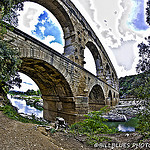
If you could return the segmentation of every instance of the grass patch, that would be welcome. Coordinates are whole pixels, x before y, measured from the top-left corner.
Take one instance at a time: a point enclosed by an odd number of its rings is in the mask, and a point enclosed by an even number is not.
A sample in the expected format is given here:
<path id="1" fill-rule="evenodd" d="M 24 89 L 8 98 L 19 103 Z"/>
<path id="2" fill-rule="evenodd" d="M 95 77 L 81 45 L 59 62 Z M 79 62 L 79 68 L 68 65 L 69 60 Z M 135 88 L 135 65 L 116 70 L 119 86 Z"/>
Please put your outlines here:
<path id="1" fill-rule="evenodd" d="M 4 111 L 3 112 L 8 118 L 19 121 L 25 123 L 30 123 L 35 124 L 44 125 L 47 123 L 40 121 L 36 120 L 34 115 L 33 114 L 32 119 L 26 118 L 27 117 L 22 117 L 21 115 L 17 113 L 13 107 L 9 105 L 5 105 L 4 107 L 0 107 L 0 111 Z"/>
<path id="2" fill-rule="evenodd" d="M 107 121 L 107 119 L 103 118 L 102 115 L 108 111 L 107 107 L 104 107 L 99 110 L 101 111 L 95 111 L 91 112 L 87 115 L 85 115 L 86 119 L 80 122 L 74 124 L 70 126 L 70 132 L 74 134 L 75 135 L 86 135 L 87 137 L 86 143 L 89 145 L 94 146 L 95 143 L 97 143 L 105 141 L 110 141 L 111 139 L 107 137 L 103 136 L 103 137 L 99 135 L 102 134 L 106 134 L 115 133 L 117 132 L 113 129 L 111 129 L 105 124 L 103 123 Z"/>

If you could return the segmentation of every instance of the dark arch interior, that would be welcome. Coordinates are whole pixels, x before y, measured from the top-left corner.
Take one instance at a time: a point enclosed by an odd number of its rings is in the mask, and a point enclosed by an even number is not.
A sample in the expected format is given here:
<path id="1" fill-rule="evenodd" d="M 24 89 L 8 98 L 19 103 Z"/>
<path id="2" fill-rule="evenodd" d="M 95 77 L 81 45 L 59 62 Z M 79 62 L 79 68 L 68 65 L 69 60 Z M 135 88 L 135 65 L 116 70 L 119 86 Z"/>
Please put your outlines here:
<path id="1" fill-rule="evenodd" d="M 69 85 L 61 73 L 52 66 L 45 62 L 41 60 L 29 58 L 22 58 L 23 61 L 19 71 L 27 75 L 32 79 L 33 79 L 40 89 L 42 94 L 42 95 L 47 96 L 51 95 L 60 97 L 73 96 L 71 89 Z"/>
<path id="2" fill-rule="evenodd" d="M 112 100 L 112 93 L 113 92 L 109 91 L 108 97 L 110 101 L 110 106 L 112 106 L 113 105 Z"/>
<path id="3" fill-rule="evenodd" d="M 19 71 L 25 74 L 31 78 L 38 86 L 40 90 L 42 95 L 44 111 L 43 112 L 43 117 L 48 120 L 53 121 L 55 121 L 57 116 L 62 117 L 66 120 L 70 120 L 68 118 L 72 116 L 73 115 L 69 115 L 75 110 L 75 103 L 73 99 L 73 94 L 71 88 L 63 75 L 55 68 L 46 62 L 42 60 L 30 58 L 22 58 L 23 62 L 22 63 Z"/>
<path id="4" fill-rule="evenodd" d="M 92 89 L 89 95 L 89 110 L 91 111 L 98 110 L 102 107 L 105 106 L 105 99 L 103 91 L 100 85 L 95 85 Z"/>
<path id="5" fill-rule="evenodd" d="M 108 64 L 107 63 L 106 68 L 107 74 L 111 73 L 110 72 L 110 68 Z"/>

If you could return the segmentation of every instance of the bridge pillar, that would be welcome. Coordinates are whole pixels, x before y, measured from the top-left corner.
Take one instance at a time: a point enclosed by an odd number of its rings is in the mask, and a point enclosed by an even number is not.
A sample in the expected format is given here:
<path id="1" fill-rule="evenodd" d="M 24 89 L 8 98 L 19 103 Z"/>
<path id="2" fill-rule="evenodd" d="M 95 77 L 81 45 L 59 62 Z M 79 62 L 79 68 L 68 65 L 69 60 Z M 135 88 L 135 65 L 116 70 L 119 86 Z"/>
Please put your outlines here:
<path id="1" fill-rule="evenodd" d="M 106 79 L 107 83 L 111 85 L 112 80 L 111 79 L 111 74 L 107 74 Z"/>
<path id="2" fill-rule="evenodd" d="M 66 97 L 50 96 L 42 96 L 43 100 L 43 105 L 44 109 L 43 114 L 44 119 L 46 119 L 50 121 L 55 121 L 56 119 L 56 117 L 63 117 L 66 121 L 67 123 L 71 124 L 77 121 L 78 120 L 77 117 L 77 113 L 75 107 L 74 97 Z"/>
<path id="3" fill-rule="evenodd" d="M 89 108 L 88 97 L 81 96 L 77 96 L 76 98 L 75 96 L 75 108 L 78 115 L 77 116 L 77 121 L 80 121 L 84 119 L 84 116 L 83 115 L 87 114 L 89 112 Z"/>
<path id="4" fill-rule="evenodd" d="M 103 71 L 103 67 L 99 67 L 97 70 L 97 77 L 103 80 L 105 80 L 105 77 Z"/>

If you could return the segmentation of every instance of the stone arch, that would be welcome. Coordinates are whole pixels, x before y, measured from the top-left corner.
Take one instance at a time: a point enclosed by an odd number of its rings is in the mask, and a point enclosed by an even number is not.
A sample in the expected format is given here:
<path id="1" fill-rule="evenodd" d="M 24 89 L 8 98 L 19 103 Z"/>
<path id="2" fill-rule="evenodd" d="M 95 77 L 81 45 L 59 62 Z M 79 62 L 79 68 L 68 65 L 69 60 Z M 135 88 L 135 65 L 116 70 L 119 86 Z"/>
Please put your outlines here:
<path id="1" fill-rule="evenodd" d="M 109 105 L 112 106 L 113 104 L 113 97 L 111 96 L 113 96 L 111 91 L 110 89 L 108 93 L 108 97 Z"/>
<path id="2" fill-rule="evenodd" d="M 89 94 L 89 111 L 93 111 L 98 110 L 102 107 L 105 106 L 105 99 L 104 92 L 101 86 L 97 84 L 96 86 L 95 84 Z"/>
<path id="3" fill-rule="evenodd" d="M 70 17 L 69 14 L 65 8 L 65 7 L 62 2 L 61 4 L 59 1 L 49 0 L 27 0 L 24 2 L 33 2 L 38 4 L 42 6 L 52 13 L 56 18 L 60 24 L 64 33 L 64 38 L 65 42 L 64 49 L 64 53 L 66 56 L 70 54 L 71 52 L 72 54 L 74 50 L 74 46 L 73 48 L 72 44 L 75 40 L 74 27 Z"/>
<path id="4" fill-rule="evenodd" d="M 114 91 L 114 95 L 113 98 L 116 98 L 116 95 Z"/>
<path id="5" fill-rule="evenodd" d="M 113 105 L 116 105 L 117 103 L 116 93 L 114 91 L 113 98 L 114 102 Z"/>
<path id="6" fill-rule="evenodd" d="M 112 86 L 115 87 L 115 77 L 113 71 L 111 77 L 112 75 Z"/>
<path id="7" fill-rule="evenodd" d="M 106 70 L 105 74 L 106 76 L 106 80 L 108 84 L 111 84 L 111 73 L 109 64 L 107 62 L 106 66 Z"/>
<path id="8" fill-rule="evenodd" d="M 94 59 L 95 63 L 96 71 L 96 75 L 97 77 L 101 77 L 103 74 L 103 69 L 102 60 L 99 52 L 97 48 L 93 42 L 88 41 L 86 44 L 87 47 L 90 51 Z"/>
<path id="9" fill-rule="evenodd" d="M 73 98 L 73 93 L 69 84 L 63 75 L 53 66 L 42 60 L 31 58 L 22 58 L 23 61 L 19 71 L 29 76 L 38 86 L 41 91 L 44 104 L 44 112 L 43 114 L 45 119 L 51 120 L 55 120 L 56 117 L 59 116 L 63 117 L 68 120 L 67 117 L 69 112 L 75 110 L 75 104 Z"/>

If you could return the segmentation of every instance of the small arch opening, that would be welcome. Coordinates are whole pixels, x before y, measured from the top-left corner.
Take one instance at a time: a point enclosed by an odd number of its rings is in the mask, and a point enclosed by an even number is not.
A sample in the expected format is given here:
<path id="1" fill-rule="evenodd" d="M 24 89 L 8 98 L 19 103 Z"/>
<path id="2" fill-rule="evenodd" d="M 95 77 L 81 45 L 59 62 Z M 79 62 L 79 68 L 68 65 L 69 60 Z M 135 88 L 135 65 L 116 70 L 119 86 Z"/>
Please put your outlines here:
<path id="1" fill-rule="evenodd" d="M 101 110 L 99 109 L 105 106 L 105 100 L 104 93 L 100 85 L 95 85 L 92 89 L 89 95 L 89 111 Z"/>
<path id="2" fill-rule="evenodd" d="M 91 52 L 87 46 L 84 50 L 84 57 L 85 55 L 84 61 L 86 62 L 84 66 L 84 68 L 96 76 L 97 74 L 96 75 L 96 70 L 95 61 Z"/>
<path id="3" fill-rule="evenodd" d="M 91 42 L 87 42 L 86 47 L 84 51 L 84 53 L 85 59 L 84 59 L 86 62 L 85 68 L 88 70 L 89 70 L 95 75 L 98 77 L 101 77 L 103 73 L 103 71 L 102 60 L 98 50 L 96 46 Z"/>

